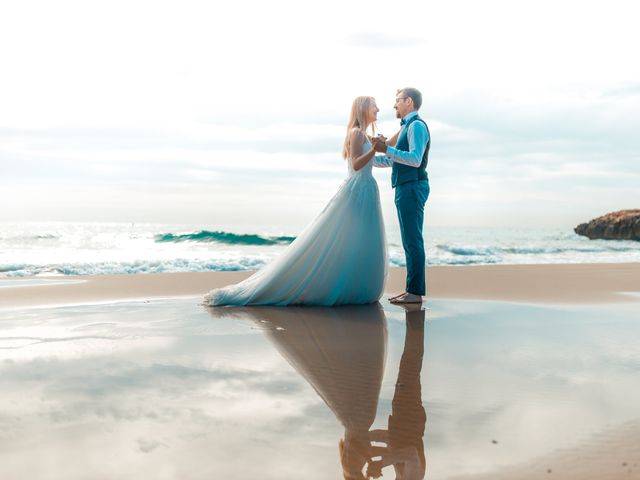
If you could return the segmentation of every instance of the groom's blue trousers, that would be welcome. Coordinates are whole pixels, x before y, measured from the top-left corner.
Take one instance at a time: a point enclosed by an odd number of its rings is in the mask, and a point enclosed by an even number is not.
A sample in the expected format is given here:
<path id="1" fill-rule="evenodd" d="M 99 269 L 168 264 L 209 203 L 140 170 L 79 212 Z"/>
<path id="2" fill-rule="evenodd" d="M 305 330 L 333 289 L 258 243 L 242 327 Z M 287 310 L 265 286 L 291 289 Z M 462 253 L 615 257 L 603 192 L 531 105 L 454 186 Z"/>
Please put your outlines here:
<path id="1" fill-rule="evenodd" d="M 395 189 L 395 203 L 398 215 L 403 246 L 405 254 L 407 275 L 406 284 L 406 292 L 418 295 L 425 295 L 426 291 L 425 271 L 426 260 L 423 236 L 424 208 L 430 192 L 429 180 L 417 180 L 398 185 Z"/>

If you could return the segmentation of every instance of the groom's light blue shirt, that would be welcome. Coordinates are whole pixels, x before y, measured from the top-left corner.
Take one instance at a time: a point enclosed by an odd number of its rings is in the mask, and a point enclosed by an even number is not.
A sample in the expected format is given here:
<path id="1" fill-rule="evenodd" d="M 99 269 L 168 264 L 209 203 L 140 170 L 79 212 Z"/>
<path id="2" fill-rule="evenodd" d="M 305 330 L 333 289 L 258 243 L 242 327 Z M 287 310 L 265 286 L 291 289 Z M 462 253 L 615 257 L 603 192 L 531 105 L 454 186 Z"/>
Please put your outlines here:
<path id="1" fill-rule="evenodd" d="M 402 128 L 408 128 L 407 135 L 409 146 L 409 151 L 403 151 L 399 150 L 394 147 L 388 146 L 386 155 L 380 154 L 373 157 L 373 165 L 376 167 L 391 167 L 394 162 L 410 166 L 416 168 L 420 166 L 429 138 L 428 130 L 422 121 L 415 121 L 407 126 L 405 124 Z M 416 110 L 406 115 L 403 119 L 406 122 L 418 114 Z"/>

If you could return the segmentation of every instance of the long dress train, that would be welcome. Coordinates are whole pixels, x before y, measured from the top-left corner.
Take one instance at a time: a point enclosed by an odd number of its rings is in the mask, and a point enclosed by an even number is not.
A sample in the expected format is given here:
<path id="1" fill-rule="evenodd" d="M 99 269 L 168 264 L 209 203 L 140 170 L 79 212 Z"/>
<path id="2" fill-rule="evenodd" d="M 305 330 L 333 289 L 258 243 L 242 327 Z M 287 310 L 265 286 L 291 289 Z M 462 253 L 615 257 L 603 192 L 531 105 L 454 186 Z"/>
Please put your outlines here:
<path id="1" fill-rule="evenodd" d="M 211 291 L 205 297 L 205 303 L 212 306 L 233 305 L 325 305 L 363 304 L 376 302 L 382 294 L 387 270 L 386 243 L 378 187 L 372 173 L 373 161 L 356 172 L 348 160 L 348 177 L 322 211 L 287 248 L 281 255 L 268 265 L 240 283 Z M 367 140 L 364 146 L 365 151 L 371 146 Z"/>

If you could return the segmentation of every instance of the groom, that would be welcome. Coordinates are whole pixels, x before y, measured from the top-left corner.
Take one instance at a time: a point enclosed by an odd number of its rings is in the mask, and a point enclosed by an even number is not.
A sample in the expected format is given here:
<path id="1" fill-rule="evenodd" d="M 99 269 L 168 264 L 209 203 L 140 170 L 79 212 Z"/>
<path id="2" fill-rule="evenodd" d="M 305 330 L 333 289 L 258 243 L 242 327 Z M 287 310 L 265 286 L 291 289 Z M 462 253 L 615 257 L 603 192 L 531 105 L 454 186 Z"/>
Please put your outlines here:
<path id="1" fill-rule="evenodd" d="M 430 190 L 426 169 L 430 145 L 430 135 L 426 123 L 417 115 L 422 102 L 421 92 L 414 88 L 404 88 L 397 91 L 395 103 L 396 117 L 401 119 L 401 130 L 387 142 L 381 137 L 374 139 L 374 147 L 376 151 L 385 154 L 374 157 L 374 167 L 392 167 L 392 186 L 395 190 L 395 203 L 398 215 L 403 246 L 405 252 L 407 275 L 405 292 L 389 299 L 393 303 L 421 303 L 426 292 L 425 271 L 425 251 L 422 231 L 424 218 L 424 209 Z"/>

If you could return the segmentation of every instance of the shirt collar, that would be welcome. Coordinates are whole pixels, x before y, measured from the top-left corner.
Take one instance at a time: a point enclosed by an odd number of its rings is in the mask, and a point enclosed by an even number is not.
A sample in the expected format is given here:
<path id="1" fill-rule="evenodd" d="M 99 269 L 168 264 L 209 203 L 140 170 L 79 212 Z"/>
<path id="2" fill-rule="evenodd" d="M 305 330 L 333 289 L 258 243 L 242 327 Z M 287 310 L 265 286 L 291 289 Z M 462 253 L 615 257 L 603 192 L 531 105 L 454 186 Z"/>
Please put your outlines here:
<path id="1" fill-rule="evenodd" d="M 413 111 L 409 113 L 402 118 L 403 125 L 407 122 L 413 117 L 418 115 L 418 113 L 417 111 Z"/>

